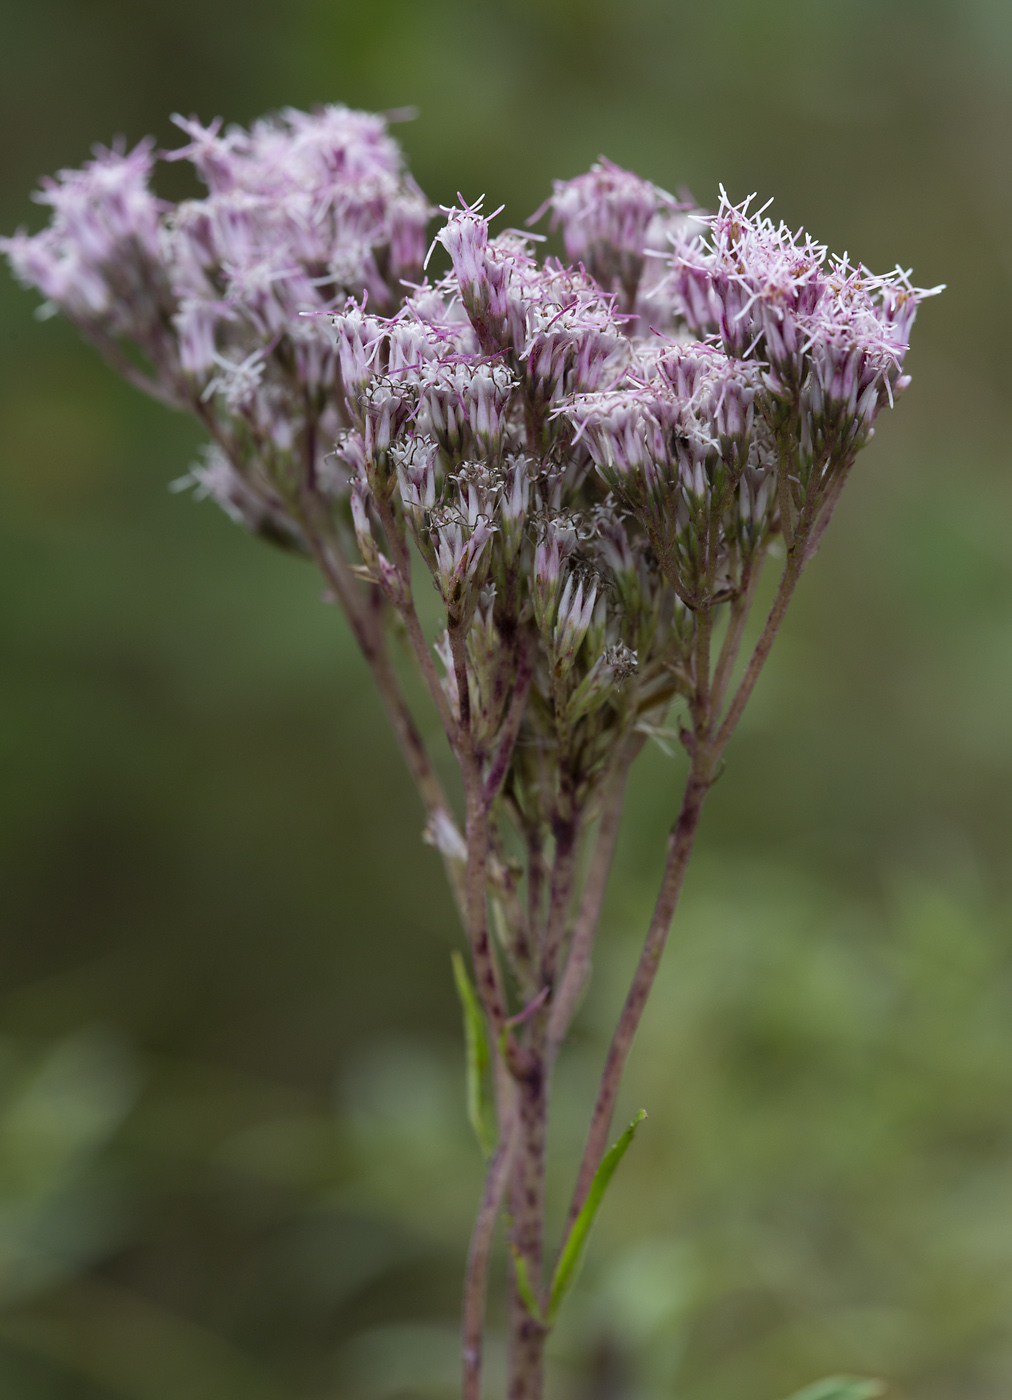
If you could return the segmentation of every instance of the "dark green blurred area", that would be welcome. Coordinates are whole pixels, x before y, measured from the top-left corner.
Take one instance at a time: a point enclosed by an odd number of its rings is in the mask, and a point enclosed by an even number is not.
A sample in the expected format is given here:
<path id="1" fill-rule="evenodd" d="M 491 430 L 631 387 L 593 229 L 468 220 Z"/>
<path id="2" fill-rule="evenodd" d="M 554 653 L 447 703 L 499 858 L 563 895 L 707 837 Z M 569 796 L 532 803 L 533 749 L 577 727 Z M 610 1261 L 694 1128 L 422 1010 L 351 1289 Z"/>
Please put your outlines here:
<path id="1" fill-rule="evenodd" d="M 1012 485 L 1008 446 L 1012 349 L 1012 8 L 1000 0 L 630 3 L 258 0 L 1 0 L 0 12 L 0 229 L 41 222 L 28 196 L 41 173 L 78 162 L 117 133 L 173 144 L 172 110 L 246 121 L 273 107 L 337 100 L 375 110 L 417 104 L 419 119 L 398 129 L 417 179 L 436 202 L 485 193 L 515 224 L 601 152 L 670 188 L 776 195 L 774 212 L 879 270 L 912 264 L 918 284 L 949 283 L 915 328 L 911 388 L 865 455 L 795 606 L 714 793 L 667 964 L 627 1080 L 626 1107 L 651 1113 L 607 1200 L 580 1287 L 556 1340 L 551 1400 L 774 1400 L 827 1371 L 884 1374 L 896 1395 L 936 1400 L 1004 1400 L 1012 1390 Z M 33 299 L 0 277 L 0 913 L 0 1394 L 19 1400 L 440 1400 L 455 1394 L 458 1281 L 481 1168 L 467 1132 L 448 951 L 458 937 L 437 860 L 419 841 L 420 812 L 343 625 L 306 567 L 247 539 L 212 509 L 166 491 L 198 449 L 197 430 L 132 394 L 62 324 L 33 321 Z M 595 986 L 558 1084 L 554 1191 L 562 1209 L 607 1032 L 644 927 L 681 769 L 653 748 L 637 771 Z"/>

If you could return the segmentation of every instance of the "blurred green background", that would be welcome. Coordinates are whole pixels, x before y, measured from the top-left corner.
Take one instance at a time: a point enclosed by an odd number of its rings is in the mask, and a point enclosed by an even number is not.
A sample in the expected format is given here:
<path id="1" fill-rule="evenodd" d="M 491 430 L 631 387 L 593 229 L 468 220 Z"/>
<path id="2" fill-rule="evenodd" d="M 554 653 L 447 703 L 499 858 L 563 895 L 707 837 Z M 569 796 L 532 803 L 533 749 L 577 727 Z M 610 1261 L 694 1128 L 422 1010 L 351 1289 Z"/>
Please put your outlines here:
<path id="1" fill-rule="evenodd" d="M 417 105 L 418 120 L 397 130 L 421 185 L 436 202 L 485 193 L 515 224 L 602 152 L 669 188 L 777 195 L 773 211 L 880 270 L 913 264 L 918 284 L 949 283 L 915 328 L 911 389 L 863 457 L 714 790 L 665 972 L 629 1071 L 624 1107 L 651 1113 L 606 1202 L 578 1293 L 553 1345 L 552 1400 L 772 1400 L 829 1371 L 883 1374 L 897 1398 L 1006 1400 L 1012 1389 L 1012 493 L 1008 445 L 1012 286 L 1012 12 L 1006 0 L 589 0 L 286 0 L 3 0 L 0 4 L 0 229 L 42 221 L 28 197 L 40 173 L 78 162 L 117 133 L 175 144 L 170 111 L 248 121 L 269 108 L 336 100 L 373 109 Z M 129 391 L 61 324 L 33 320 L 33 299 L 0 276 L 0 1395 L 18 1400 L 441 1400 L 455 1394 L 458 1278 L 481 1171 L 466 1125 L 449 951 L 458 936 L 436 858 L 419 841 L 420 812 L 347 635 L 308 568 L 245 539 L 222 515 L 165 490 L 198 449 L 197 430 Z M 561 1072 L 553 1146 L 555 1207 L 570 1181 L 601 1053 L 649 908 L 681 766 L 653 749 L 637 770 L 593 993 Z"/>

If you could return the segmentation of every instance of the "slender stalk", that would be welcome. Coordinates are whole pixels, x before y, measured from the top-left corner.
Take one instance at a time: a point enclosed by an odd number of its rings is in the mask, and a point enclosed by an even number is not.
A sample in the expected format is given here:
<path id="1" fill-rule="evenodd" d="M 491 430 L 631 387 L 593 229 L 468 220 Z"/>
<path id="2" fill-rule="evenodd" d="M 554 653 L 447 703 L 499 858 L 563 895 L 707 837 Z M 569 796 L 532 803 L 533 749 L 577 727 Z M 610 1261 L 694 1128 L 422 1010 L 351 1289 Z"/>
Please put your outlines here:
<path id="1" fill-rule="evenodd" d="M 831 514 L 840 490 L 835 483 L 826 491 L 820 490 L 821 467 L 813 466 L 798 518 L 790 532 L 783 532 L 787 548 L 787 558 L 778 589 L 765 625 L 737 690 L 716 736 L 713 749 L 718 758 L 733 733 L 768 656 L 802 571 L 821 535 L 820 514 L 827 510 Z M 785 452 L 780 463 L 779 476 L 781 483 L 787 479 L 790 456 Z M 781 530 L 784 531 L 783 506 L 781 512 Z"/>
<path id="2" fill-rule="evenodd" d="M 530 1001 L 537 993 L 528 928 L 527 914 L 509 873 L 498 858 L 493 844 L 493 856 L 497 861 L 499 872 L 491 870 L 491 907 L 495 925 L 494 930 L 506 952 L 511 971 L 525 1000 Z"/>
<path id="3" fill-rule="evenodd" d="M 486 1013 L 492 1035 L 496 1039 L 503 1034 L 507 1015 L 501 977 L 490 940 L 487 913 L 487 866 L 490 841 L 487 809 L 482 799 L 479 773 L 476 782 L 473 759 L 465 767 L 466 823 L 465 833 L 467 856 L 465 877 L 466 893 L 466 928 L 471 950 L 478 993 Z"/>
<path id="4" fill-rule="evenodd" d="M 710 648 L 712 629 L 712 606 L 707 600 L 697 609 L 696 616 L 695 689 L 694 716 L 697 726 L 701 717 L 709 713 L 710 675 Z"/>
<path id="5" fill-rule="evenodd" d="M 694 718 L 698 732 L 708 725 L 712 709 L 710 701 L 711 669 L 711 649 L 714 607 L 712 602 L 716 567 L 718 512 L 712 499 L 708 505 L 706 518 L 705 549 L 706 564 L 702 606 L 697 609 L 697 619 Z"/>
<path id="6" fill-rule="evenodd" d="M 543 915 L 545 866 L 542 831 L 535 821 L 527 824 L 525 832 L 527 851 L 527 903 L 529 936 L 532 953 L 543 945 Z"/>
<path id="7" fill-rule="evenodd" d="M 663 878 L 642 952 L 608 1052 L 562 1243 L 563 1248 L 588 1193 L 595 1173 L 606 1148 L 614 1108 L 624 1067 L 660 962 L 684 880 L 706 795 L 712 782 L 709 756 L 697 749 L 688 778 L 679 815 L 669 837 L 668 851 Z"/>
<path id="8" fill-rule="evenodd" d="M 518 1085 L 519 1137 L 510 1192 L 512 1248 L 524 1261 L 528 1282 L 535 1298 L 541 1298 L 545 1212 L 545 1162 L 547 1139 L 548 1084 L 543 1062 L 545 1014 L 541 1012 L 531 1019 L 529 1042 L 523 1047 L 533 1063 L 530 1072 Z M 532 1315 L 518 1288 L 515 1260 L 511 1272 L 508 1400 L 541 1400 L 543 1385 L 543 1351 L 548 1329 Z"/>
<path id="9" fill-rule="evenodd" d="M 718 756 L 726 746 L 742 714 L 768 656 L 803 568 L 805 560 L 805 540 L 799 536 L 796 540 L 796 546 L 789 553 L 769 615 L 741 680 L 714 740 L 714 753 Z"/>
<path id="10" fill-rule="evenodd" d="M 589 970 L 592 951 L 618 836 L 628 777 L 632 762 L 646 741 L 643 735 L 632 735 L 620 748 L 601 816 L 588 872 L 574 927 L 565 968 L 552 1002 L 547 1033 L 547 1059 L 549 1064 L 554 1062 L 580 1000 Z"/>
<path id="11" fill-rule="evenodd" d="M 556 824 L 555 839 L 555 854 L 549 888 L 546 933 L 543 946 L 541 975 L 546 987 L 554 986 L 559 958 L 562 951 L 574 881 L 579 846 L 580 828 L 579 820 L 575 815 Z"/>
<path id="12" fill-rule="evenodd" d="M 777 485 L 780 527 L 788 553 L 792 552 L 794 547 L 794 528 L 792 518 L 791 489 L 789 473 L 791 462 L 791 453 L 781 451 L 781 458 L 778 473 Z"/>
<path id="13" fill-rule="evenodd" d="M 853 463 L 852 459 L 836 469 L 835 478 L 824 494 L 811 532 L 805 550 L 806 562 L 812 558 L 831 519 Z"/>
<path id="14" fill-rule="evenodd" d="M 152 378 L 130 361 L 112 336 L 105 335 L 86 323 L 75 321 L 75 326 L 85 339 L 91 343 L 110 366 L 133 386 L 149 397 L 174 410 L 188 408 L 187 395 L 166 388 L 163 384 Z"/>
<path id="15" fill-rule="evenodd" d="M 445 692 L 437 674 L 431 650 L 426 641 L 414 604 L 411 586 L 411 560 L 409 548 L 388 501 L 377 500 L 377 508 L 390 550 L 394 557 L 393 562 L 401 581 L 401 596 L 398 600 L 398 611 L 404 623 L 415 658 L 440 717 L 452 749 L 456 746 L 456 727 Z M 467 702 L 465 685 L 465 695 L 460 697 L 461 714 Z"/>
<path id="16" fill-rule="evenodd" d="M 521 643 L 510 702 L 500 733 L 500 741 L 485 781 L 484 792 L 486 804 L 491 805 L 498 794 L 514 751 L 534 675 L 535 649 L 531 641 L 525 638 Z"/>
<path id="17" fill-rule="evenodd" d="M 499 1143 L 489 1163 L 481 1202 L 472 1232 L 465 1276 L 462 1328 L 463 1366 L 463 1400 L 480 1400 L 488 1271 L 494 1232 L 511 1173 L 516 1146 L 517 1124 L 515 1111 L 511 1109 L 507 1121 L 501 1124 Z"/>
<path id="18" fill-rule="evenodd" d="M 459 738 L 461 746 L 467 750 L 467 757 L 462 760 L 466 765 L 474 757 L 471 727 L 471 699 L 467 665 L 466 642 L 466 629 L 458 623 L 450 623 L 447 628 L 457 694 L 460 733 Z M 477 776 L 480 782 L 480 771 Z"/>
<path id="19" fill-rule="evenodd" d="M 714 673 L 711 689 L 713 715 L 719 715 L 740 649 L 762 567 L 763 554 L 752 554 L 743 567 L 743 575 L 740 588 L 731 604 L 728 624 Z"/>

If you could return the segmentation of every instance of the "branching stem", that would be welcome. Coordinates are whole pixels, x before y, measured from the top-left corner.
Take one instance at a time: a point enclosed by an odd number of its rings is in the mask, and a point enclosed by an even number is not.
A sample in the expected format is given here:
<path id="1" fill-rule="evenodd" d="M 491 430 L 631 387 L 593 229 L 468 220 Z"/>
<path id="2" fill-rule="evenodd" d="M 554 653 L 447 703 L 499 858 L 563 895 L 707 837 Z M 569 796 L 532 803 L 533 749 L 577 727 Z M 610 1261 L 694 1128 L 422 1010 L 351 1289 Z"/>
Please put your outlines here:
<path id="1" fill-rule="evenodd" d="M 667 859 L 660 889 L 642 952 L 608 1052 L 562 1243 L 563 1248 L 588 1193 L 596 1171 L 606 1148 L 614 1107 L 626 1061 L 659 965 L 685 876 L 706 794 L 713 779 L 708 759 L 697 752 L 690 769 L 679 815 L 669 837 Z"/>
<path id="2" fill-rule="evenodd" d="M 636 734 L 628 736 L 617 753 L 612 775 L 607 788 L 592 855 L 574 927 L 564 971 L 553 999 L 547 1035 L 547 1058 L 550 1065 L 554 1061 L 577 1008 L 588 976 L 592 951 L 618 836 L 628 776 L 633 761 L 645 742 L 645 735 Z"/>
<path id="3" fill-rule="evenodd" d="M 377 501 L 377 508 L 393 559 L 393 563 L 401 582 L 398 611 L 404 623 L 412 650 L 430 695 L 438 712 L 451 748 L 456 746 L 456 725 L 443 687 L 440 683 L 431 649 L 426 641 L 414 603 L 411 587 L 411 555 L 406 539 L 389 501 Z M 462 707 L 466 702 L 466 697 L 461 699 Z"/>
<path id="4" fill-rule="evenodd" d="M 738 591 L 731 604 L 727 630 L 724 637 L 714 674 L 711 688 L 713 713 L 719 717 L 726 693 L 740 649 L 762 567 L 762 554 L 751 554 L 743 565 L 743 574 Z"/>

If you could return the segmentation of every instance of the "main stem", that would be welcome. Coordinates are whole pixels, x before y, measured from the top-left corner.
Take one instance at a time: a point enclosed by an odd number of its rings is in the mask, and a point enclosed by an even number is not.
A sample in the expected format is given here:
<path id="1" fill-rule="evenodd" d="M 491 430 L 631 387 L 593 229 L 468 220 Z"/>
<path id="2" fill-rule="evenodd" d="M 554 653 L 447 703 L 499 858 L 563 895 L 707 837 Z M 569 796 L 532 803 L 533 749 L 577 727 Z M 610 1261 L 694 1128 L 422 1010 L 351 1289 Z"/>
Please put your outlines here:
<path id="1" fill-rule="evenodd" d="M 480 1207 L 472 1233 L 465 1276 L 462 1328 L 463 1366 L 463 1400 L 481 1400 L 481 1385 L 488 1270 L 494 1232 L 511 1174 L 516 1142 L 516 1116 L 512 1103 L 507 1107 L 500 1102 L 501 1138 L 489 1164 Z"/>
<path id="2" fill-rule="evenodd" d="M 496 1047 L 500 1138 L 489 1168 L 469 1252 L 463 1311 L 463 1400 L 480 1400 L 487 1275 L 496 1220 L 507 1199 L 513 1257 L 509 1306 L 509 1400 L 542 1400 L 547 1326 L 530 1306 L 531 1295 L 543 1305 L 546 1140 L 550 1070 L 583 986 L 617 832 L 626 776 L 639 742 L 623 744 L 607 789 L 595 857 L 581 899 L 566 962 L 560 967 L 572 894 L 580 823 L 570 803 L 562 803 L 555 824 L 555 853 L 542 938 L 531 927 L 534 981 L 550 999 L 525 1018 L 521 1044 L 514 1035 L 487 920 L 487 894 L 492 848 L 491 811 L 515 744 L 532 672 L 529 656 L 517 657 L 514 697 L 488 774 L 473 743 L 463 634 L 451 625 L 449 631 L 460 704 L 457 722 L 449 719 L 448 736 L 464 771 L 467 868 L 447 859 L 447 867 L 468 932 L 478 989 Z M 660 963 L 685 878 L 703 808 L 720 759 L 762 669 L 805 562 L 816 511 L 809 498 L 788 541 L 788 560 L 766 624 L 722 721 L 719 713 L 741 641 L 759 570 L 748 570 L 711 680 L 709 607 L 699 614 L 690 770 L 678 816 L 669 836 L 664 875 L 637 968 L 609 1048 L 564 1235 L 563 1247 L 585 1202 L 606 1148 L 622 1074 Z M 449 817 L 449 809 L 386 652 L 380 597 L 360 594 L 341 555 L 308 531 L 318 562 L 344 608 L 367 661 L 430 817 Z M 532 850 L 531 886 L 537 878 Z"/>
<path id="3" fill-rule="evenodd" d="M 544 1060 L 544 1031 L 546 1012 L 540 1011 L 533 1020 L 528 1048 L 534 1062 L 528 1075 L 518 1085 L 518 1137 L 510 1196 L 510 1244 L 514 1253 L 509 1302 L 509 1360 L 508 1400 L 541 1400 L 543 1388 L 543 1362 L 547 1328 L 532 1315 L 522 1295 L 517 1276 L 518 1259 L 522 1259 L 529 1284 L 535 1298 L 541 1298 L 545 1215 L 545 1161 L 547 1141 L 548 1077 Z"/>
<path id="4" fill-rule="evenodd" d="M 528 1020 L 525 1046 L 530 1068 L 518 1083 L 518 1144 L 511 1191 L 511 1244 L 514 1254 L 510 1296 L 509 1400 L 540 1400 L 543 1387 L 544 1347 L 549 1330 L 531 1311 L 520 1287 L 517 1272 L 521 1260 L 534 1298 L 541 1299 L 545 1224 L 545 1176 L 551 1059 L 548 1050 L 550 1008 L 544 1005 Z M 580 830 L 568 773 L 564 770 L 560 777 L 559 808 L 555 822 L 555 847 L 544 936 L 540 949 L 538 977 L 542 987 L 554 994 L 558 960 L 563 945 L 575 873 Z"/>

